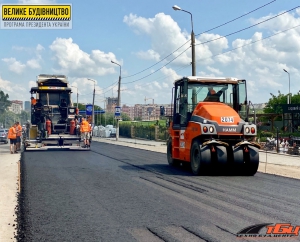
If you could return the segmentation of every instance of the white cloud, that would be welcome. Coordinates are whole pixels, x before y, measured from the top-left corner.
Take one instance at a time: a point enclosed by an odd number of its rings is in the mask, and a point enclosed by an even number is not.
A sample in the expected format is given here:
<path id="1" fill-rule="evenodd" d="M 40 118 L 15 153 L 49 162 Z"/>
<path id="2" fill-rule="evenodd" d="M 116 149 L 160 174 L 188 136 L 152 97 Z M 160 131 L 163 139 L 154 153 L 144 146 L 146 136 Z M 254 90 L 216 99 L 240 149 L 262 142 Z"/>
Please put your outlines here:
<path id="1" fill-rule="evenodd" d="M 148 98 L 147 103 L 152 103 L 154 98 L 154 103 L 170 103 L 169 96 L 171 96 L 173 84 L 174 80 L 181 78 L 173 69 L 164 67 L 159 72 L 163 75 L 159 78 L 155 78 L 157 79 L 147 83 L 136 83 L 132 86 L 123 85 L 121 89 L 125 88 L 127 92 L 122 92 L 123 100 L 130 100 L 130 103 L 134 104 L 135 103 L 144 103 L 145 97 Z M 121 102 L 129 104 L 124 101 Z M 168 96 L 167 101 L 165 100 Z"/>
<path id="2" fill-rule="evenodd" d="M 29 100 L 28 95 L 27 96 L 28 91 L 22 86 L 15 82 L 7 80 L 4 80 L 0 75 L 0 88 L 4 93 L 9 95 L 9 100 Z"/>
<path id="3" fill-rule="evenodd" d="M 12 87 L 13 83 L 7 80 L 2 79 L 0 75 L 0 88 L 4 93 L 11 92 L 12 92 Z"/>
<path id="4" fill-rule="evenodd" d="M 41 45 L 39 43 L 36 47 L 36 49 L 38 52 L 44 50 L 45 48 Z"/>
<path id="5" fill-rule="evenodd" d="M 160 60 L 160 56 L 159 53 L 158 53 L 153 50 L 149 50 L 145 51 L 140 51 L 135 54 L 141 59 L 148 60 L 150 60 L 159 61 Z"/>
<path id="6" fill-rule="evenodd" d="M 142 33 L 142 32 L 150 34 L 153 30 L 153 28 L 151 24 L 151 21 L 152 23 L 154 19 L 148 19 L 148 20 L 142 17 L 137 17 L 139 16 L 130 13 L 129 16 L 125 16 L 123 20 L 126 23 L 130 26 L 132 26 L 136 28 L 137 33 Z"/>
<path id="7" fill-rule="evenodd" d="M 49 46 L 54 55 L 54 59 L 57 61 L 59 70 L 60 72 L 68 74 L 72 76 L 101 76 L 113 73 L 115 72 L 115 66 L 111 64 L 111 60 L 121 64 L 122 62 L 117 60 L 114 54 L 110 52 L 109 53 L 105 53 L 99 50 L 93 50 L 91 54 L 89 54 L 80 49 L 80 48 L 77 44 L 73 42 L 72 38 L 67 39 L 61 38 L 55 38 L 57 39 Z"/>
<path id="8" fill-rule="evenodd" d="M 205 67 L 211 72 L 215 74 L 220 75 L 220 76 L 223 75 L 223 74 L 224 73 L 219 70 L 215 68 L 209 66 Z"/>
<path id="9" fill-rule="evenodd" d="M 38 60 L 34 59 L 30 59 L 32 60 L 28 60 L 26 64 L 27 64 L 27 66 L 33 69 L 39 69 L 40 68 L 40 64 L 39 64 Z"/>
<path id="10" fill-rule="evenodd" d="M 3 58 L 2 60 L 8 64 L 9 66 L 9 70 L 18 74 L 21 74 L 25 68 L 26 66 L 27 65 L 23 64 L 15 59 L 16 58 Z"/>
<path id="11" fill-rule="evenodd" d="M 180 78 L 181 76 L 176 73 L 177 72 L 170 68 L 163 67 L 161 70 L 162 74 L 163 73 L 165 77 L 164 79 L 166 84 L 167 83 L 169 86 L 173 86 L 174 81 Z"/>
<path id="12" fill-rule="evenodd" d="M 30 90 L 32 87 L 36 87 L 37 85 L 36 81 L 29 80 L 31 81 L 28 82 L 28 86 Z"/>
<path id="13" fill-rule="evenodd" d="M 151 53 L 159 53 L 160 58 L 163 58 L 171 53 L 175 50 L 181 45 L 186 44 L 180 49 L 174 53 L 169 58 L 169 60 L 180 54 L 184 49 L 188 48 L 190 44 L 188 40 L 189 36 L 181 32 L 181 30 L 177 24 L 170 16 L 163 13 L 157 13 L 154 18 L 148 18 L 148 19 L 131 14 L 129 16 L 125 16 L 123 20 L 124 22 L 139 34 L 144 34 L 148 35 L 151 39 Z M 190 61 L 189 52 L 185 52 L 173 63 L 182 64 L 188 64 Z M 145 53 L 145 51 L 141 51 L 140 53 Z M 156 59 L 159 55 L 155 55 Z"/>
<path id="14" fill-rule="evenodd" d="M 288 69 L 293 80 L 300 80 L 300 27 L 289 30 L 262 41 L 262 39 L 293 27 L 300 25 L 300 9 L 297 9 L 294 13 L 289 13 L 257 26 L 257 31 L 253 33 L 250 38 L 237 38 L 229 43 L 228 39 L 216 33 L 206 33 L 196 37 L 196 46 L 197 74 L 203 76 L 230 76 L 248 80 L 248 88 L 249 96 L 252 100 L 267 101 L 266 92 L 268 96 L 270 92 L 277 93 L 279 88 L 283 93 L 287 92 L 287 75 L 283 72 L 283 68 Z M 151 18 L 146 18 L 131 14 L 124 17 L 123 21 L 137 33 L 149 36 L 151 50 L 140 50 L 137 55 L 140 58 L 147 58 L 157 61 L 170 54 L 180 46 L 187 42 L 185 46 L 171 55 L 167 60 L 170 60 L 177 56 L 181 51 L 190 46 L 190 34 L 180 29 L 177 23 L 170 16 L 160 13 Z M 189 49 L 174 61 L 170 66 L 179 65 L 189 65 L 191 61 L 191 50 Z M 276 15 L 275 14 L 256 19 L 251 19 L 251 23 L 256 23 Z M 164 84 L 173 82 L 176 78 L 172 75 L 170 82 L 164 81 L 159 81 L 160 87 Z M 296 81 L 291 82 L 291 90 L 299 90 Z M 154 85 L 153 83 L 150 87 L 144 90 L 141 86 L 139 91 L 147 93 Z M 230 51 L 229 47 L 238 49 Z M 187 73 L 186 68 L 183 73 Z"/>
<path id="15" fill-rule="evenodd" d="M 148 19 L 131 14 L 124 17 L 123 21 L 137 33 L 149 35 L 151 39 L 151 50 L 138 52 L 137 56 L 143 59 L 151 59 L 158 61 L 167 56 L 170 55 L 167 60 L 170 60 L 177 57 L 172 64 L 183 65 L 189 64 L 191 61 L 190 34 L 180 29 L 178 25 L 170 16 L 163 13 L 159 13 L 153 18 L 148 18 Z M 201 61 L 202 65 L 210 64 L 214 61 L 208 57 L 220 52 L 224 49 L 228 48 L 228 42 L 226 38 L 222 38 L 221 35 L 206 33 L 196 37 L 195 42 L 195 53 L 201 53 L 201 56 L 196 54 L 196 61 Z M 218 38 L 220 38 L 219 40 L 210 42 L 206 44 L 200 44 Z M 169 54 L 175 52 L 171 55 Z"/>

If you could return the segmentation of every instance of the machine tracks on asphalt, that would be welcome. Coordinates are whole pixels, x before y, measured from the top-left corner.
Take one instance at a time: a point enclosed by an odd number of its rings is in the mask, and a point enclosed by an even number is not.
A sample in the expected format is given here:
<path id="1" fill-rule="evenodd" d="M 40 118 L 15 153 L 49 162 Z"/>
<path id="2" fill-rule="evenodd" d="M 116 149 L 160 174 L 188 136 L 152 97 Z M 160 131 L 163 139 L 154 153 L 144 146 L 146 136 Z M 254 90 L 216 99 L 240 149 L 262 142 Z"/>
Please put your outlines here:
<path id="1" fill-rule="evenodd" d="M 181 203 L 187 211 L 191 209 L 201 213 L 207 218 L 208 228 L 214 228 L 218 234 L 223 233 L 223 238 L 233 239 L 232 236 L 236 234 L 237 228 L 241 228 L 264 221 L 269 221 L 275 223 L 279 221 L 297 221 L 298 217 L 295 213 L 295 208 L 298 212 L 300 207 L 296 200 L 292 196 L 285 194 L 284 190 L 289 189 L 291 194 L 299 192 L 299 188 L 291 181 L 285 178 L 277 177 L 277 183 L 274 177 L 264 174 L 257 173 L 255 177 L 227 176 L 212 176 L 208 177 L 200 176 L 194 176 L 183 169 L 164 166 L 174 171 L 174 175 L 166 171 L 162 171 L 154 165 L 146 165 L 142 163 L 137 164 L 140 160 L 149 161 L 149 155 L 141 153 L 136 153 L 122 149 L 121 151 L 122 155 L 118 159 L 118 151 L 113 155 L 102 152 L 92 151 L 98 154 L 146 172 L 132 177 L 138 182 L 144 183 L 147 187 L 155 189 Z M 198 227 L 194 235 L 198 234 L 199 241 L 219 241 L 209 230 Z M 161 161 L 158 157 L 154 156 L 158 163 L 161 165 Z M 218 223 L 209 218 L 218 218 Z M 279 195 L 276 190 L 283 190 Z M 262 184 L 265 186 L 261 187 L 257 184 Z M 282 179 L 283 184 L 279 184 Z M 270 189 L 274 186 L 274 190 Z M 184 230 L 182 226 L 180 230 Z"/>

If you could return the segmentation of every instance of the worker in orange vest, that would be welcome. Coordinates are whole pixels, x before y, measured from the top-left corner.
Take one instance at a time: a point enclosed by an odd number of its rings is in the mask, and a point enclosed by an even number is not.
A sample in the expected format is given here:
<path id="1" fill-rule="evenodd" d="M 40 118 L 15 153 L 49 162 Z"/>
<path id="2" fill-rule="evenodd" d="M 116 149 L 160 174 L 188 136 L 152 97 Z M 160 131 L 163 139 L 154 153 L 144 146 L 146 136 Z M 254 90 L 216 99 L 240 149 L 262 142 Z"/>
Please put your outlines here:
<path id="1" fill-rule="evenodd" d="M 17 132 L 16 127 L 17 129 L 17 125 L 15 122 L 12 127 L 9 129 L 8 133 L 8 137 L 10 140 L 10 150 L 11 154 L 18 153 L 16 149 Z"/>
<path id="2" fill-rule="evenodd" d="M 90 140 L 90 126 L 89 124 L 84 117 L 82 117 L 81 126 L 80 125 L 81 138 L 84 142 L 84 144 L 83 148 L 87 148 L 90 147 L 89 138 Z"/>
<path id="3" fill-rule="evenodd" d="M 20 151 L 20 147 L 21 147 L 20 143 L 21 143 L 22 127 L 19 122 L 16 122 L 17 125 L 16 130 L 17 132 L 16 137 L 17 135 L 16 144 L 16 150 L 19 151 Z"/>
<path id="4" fill-rule="evenodd" d="M 34 97 L 31 97 L 31 105 L 34 106 L 35 106 L 37 101 L 36 100 Z"/>

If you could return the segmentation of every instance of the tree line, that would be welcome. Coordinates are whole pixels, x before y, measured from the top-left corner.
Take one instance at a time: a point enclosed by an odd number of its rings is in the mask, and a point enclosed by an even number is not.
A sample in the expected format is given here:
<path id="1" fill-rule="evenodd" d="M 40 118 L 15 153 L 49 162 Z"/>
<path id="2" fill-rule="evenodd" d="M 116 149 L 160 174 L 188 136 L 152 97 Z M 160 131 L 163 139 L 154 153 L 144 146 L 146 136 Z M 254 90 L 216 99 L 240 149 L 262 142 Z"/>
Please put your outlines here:
<path id="1" fill-rule="evenodd" d="M 30 120 L 30 114 L 24 111 L 21 111 L 21 114 L 16 114 L 8 110 L 8 109 L 11 105 L 11 101 L 9 99 L 9 95 L 5 93 L 0 89 L 0 127 L 7 128 L 9 128 L 14 122 L 18 121 L 22 124 L 24 124 L 29 118 Z"/>

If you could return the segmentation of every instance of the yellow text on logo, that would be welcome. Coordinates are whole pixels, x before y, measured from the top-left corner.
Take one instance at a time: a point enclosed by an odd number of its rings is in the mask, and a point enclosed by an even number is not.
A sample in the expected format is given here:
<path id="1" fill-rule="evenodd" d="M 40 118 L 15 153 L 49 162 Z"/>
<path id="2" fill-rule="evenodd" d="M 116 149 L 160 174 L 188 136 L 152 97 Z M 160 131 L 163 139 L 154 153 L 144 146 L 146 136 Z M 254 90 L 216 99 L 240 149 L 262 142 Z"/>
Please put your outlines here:
<path id="1" fill-rule="evenodd" d="M 71 5 L 2 5 L 2 20 L 11 20 L 16 19 L 21 20 L 42 19 L 55 20 L 59 20 L 63 19 L 66 20 L 70 20 L 71 18 Z"/>

